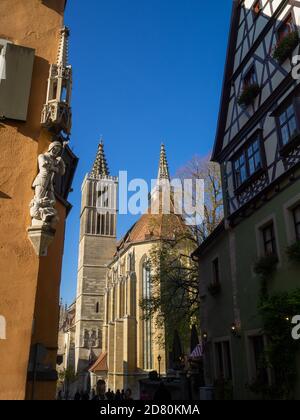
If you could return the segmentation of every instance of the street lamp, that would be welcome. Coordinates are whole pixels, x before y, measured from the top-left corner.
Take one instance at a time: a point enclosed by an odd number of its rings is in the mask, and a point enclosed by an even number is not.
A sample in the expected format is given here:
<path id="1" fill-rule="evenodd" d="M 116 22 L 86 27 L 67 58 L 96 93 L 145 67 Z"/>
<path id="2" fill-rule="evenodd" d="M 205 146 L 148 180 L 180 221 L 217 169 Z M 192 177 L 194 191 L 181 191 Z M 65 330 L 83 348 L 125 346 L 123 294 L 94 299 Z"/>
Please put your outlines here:
<path id="1" fill-rule="evenodd" d="M 161 362 L 162 358 L 161 355 L 158 355 L 157 360 L 158 360 L 159 372 L 159 380 L 161 376 Z"/>

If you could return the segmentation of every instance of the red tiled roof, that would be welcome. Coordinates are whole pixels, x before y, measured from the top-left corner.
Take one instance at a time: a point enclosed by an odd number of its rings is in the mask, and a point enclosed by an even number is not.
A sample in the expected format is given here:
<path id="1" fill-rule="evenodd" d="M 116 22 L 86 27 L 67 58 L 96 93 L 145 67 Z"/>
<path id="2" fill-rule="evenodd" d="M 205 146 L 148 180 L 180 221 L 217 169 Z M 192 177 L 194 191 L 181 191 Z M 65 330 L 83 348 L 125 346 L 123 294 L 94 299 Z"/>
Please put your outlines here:
<path id="1" fill-rule="evenodd" d="M 88 371 L 94 373 L 99 372 L 108 371 L 107 358 L 107 353 L 105 352 L 106 353 L 101 353 L 101 354 L 97 360 L 91 367 Z"/>

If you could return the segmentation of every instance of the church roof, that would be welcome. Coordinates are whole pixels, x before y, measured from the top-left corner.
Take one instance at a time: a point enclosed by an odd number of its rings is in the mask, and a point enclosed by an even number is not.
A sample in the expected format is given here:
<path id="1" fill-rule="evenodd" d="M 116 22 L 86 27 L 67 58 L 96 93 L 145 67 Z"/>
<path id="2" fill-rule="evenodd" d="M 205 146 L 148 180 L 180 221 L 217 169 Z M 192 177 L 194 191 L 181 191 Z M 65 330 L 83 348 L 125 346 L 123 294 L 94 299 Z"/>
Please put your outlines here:
<path id="1" fill-rule="evenodd" d="M 91 174 L 90 173 L 91 177 L 105 177 L 109 176 L 109 170 L 106 159 L 104 149 L 104 144 L 102 139 L 99 144 L 98 149 L 93 167 Z"/>
<path id="2" fill-rule="evenodd" d="M 177 235 L 182 234 L 187 231 L 187 227 L 182 216 L 175 213 L 173 198 L 173 194 L 171 191 L 170 200 L 170 207 L 169 212 L 162 212 L 162 205 L 163 201 L 162 194 L 164 182 L 170 181 L 170 177 L 165 146 L 161 145 L 160 155 L 158 177 L 156 188 L 152 192 L 150 199 L 150 204 L 147 213 L 143 214 L 139 219 L 119 242 L 117 248 L 119 252 L 133 244 L 144 242 L 149 242 L 164 239 L 172 239 Z M 155 205 L 156 200 L 158 200 L 158 206 Z M 157 207 L 158 211 L 151 211 Z M 155 204 L 152 207 L 151 204 Z"/>
<path id="3" fill-rule="evenodd" d="M 89 372 L 95 373 L 98 372 L 103 372 L 108 371 L 107 358 L 107 353 L 105 352 L 106 353 L 101 353 L 99 357 L 95 363 L 90 367 Z"/>

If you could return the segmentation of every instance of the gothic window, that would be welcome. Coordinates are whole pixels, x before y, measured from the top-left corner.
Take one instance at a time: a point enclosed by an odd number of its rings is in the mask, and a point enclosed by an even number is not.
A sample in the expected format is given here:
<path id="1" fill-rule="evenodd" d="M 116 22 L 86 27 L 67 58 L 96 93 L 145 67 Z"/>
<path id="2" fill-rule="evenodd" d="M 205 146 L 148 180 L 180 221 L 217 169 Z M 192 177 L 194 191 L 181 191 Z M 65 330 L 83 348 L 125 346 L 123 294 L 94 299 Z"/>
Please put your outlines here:
<path id="1" fill-rule="evenodd" d="M 109 224 L 110 218 L 108 211 L 106 214 L 106 230 L 105 234 L 108 235 L 110 234 L 109 228 L 110 222 Z"/>
<path id="2" fill-rule="evenodd" d="M 295 208 L 294 208 L 293 212 L 294 226 L 295 226 L 296 238 L 299 242 L 300 240 L 300 205 L 299 205 Z"/>
<path id="3" fill-rule="evenodd" d="M 84 340 L 83 346 L 86 348 L 90 347 L 89 346 L 89 331 L 85 329 L 84 332 L 84 338 L 83 342 Z"/>
<path id="4" fill-rule="evenodd" d="M 235 159 L 233 163 L 235 179 L 235 185 L 237 189 L 243 184 L 260 169 L 262 168 L 262 155 L 260 137 L 257 137 L 247 145 L 239 154 Z"/>
<path id="5" fill-rule="evenodd" d="M 277 41 L 280 42 L 287 36 L 292 32 L 294 31 L 294 24 L 293 19 L 291 13 L 280 26 L 278 30 L 277 31 Z"/>
<path id="6" fill-rule="evenodd" d="M 275 236 L 274 223 L 272 222 L 262 229 L 262 236 L 263 240 L 264 252 L 265 256 L 276 256 L 277 254 L 276 238 Z"/>
<path id="7" fill-rule="evenodd" d="M 288 144 L 298 132 L 296 115 L 295 110 L 294 104 L 293 103 L 288 105 L 288 107 L 284 109 L 278 117 L 278 124 L 280 131 L 280 135 L 282 146 L 282 147 Z"/>
<path id="8" fill-rule="evenodd" d="M 149 314 L 146 306 L 145 313 L 146 318 L 144 321 L 144 369 L 149 370 L 153 369 L 153 358 L 152 343 L 153 339 L 152 326 L 151 318 L 147 319 Z M 151 298 L 151 277 L 150 266 L 147 262 L 143 266 L 143 299 L 147 301 Z"/>
<path id="9" fill-rule="evenodd" d="M 111 218 L 110 233 L 111 236 L 114 236 L 115 228 L 114 224 L 115 222 L 114 214 L 111 214 L 110 218 Z"/>

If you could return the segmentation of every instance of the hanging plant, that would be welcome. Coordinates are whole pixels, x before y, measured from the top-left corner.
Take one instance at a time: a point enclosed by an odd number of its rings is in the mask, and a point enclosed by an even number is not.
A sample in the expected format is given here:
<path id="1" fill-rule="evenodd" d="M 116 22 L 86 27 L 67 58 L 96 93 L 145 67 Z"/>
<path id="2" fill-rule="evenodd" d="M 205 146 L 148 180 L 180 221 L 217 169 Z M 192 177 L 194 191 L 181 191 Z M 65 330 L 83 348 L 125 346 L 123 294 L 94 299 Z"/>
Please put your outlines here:
<path id="1" fill-rule="evenodd" d="M 260 88 L 258 84 L 253 84 L 244 88 L 242 93 L 238 99 L 238 104 L 241 106 L 246 106 L 246 107 L 252 104 L 260 92 L 261 89 Z"/>
<path id="2" fill-rule="evenodd" d="M 217 296 L 221 291 L 221 286 L 220 282 L 213 282 L 215 283 L 211 283 L 208 288 L 209 293 L 213 296 Z"/>
<path id="3" fill-rule="evenodd" d="M 291 262 L 299 264 L 300 262 L 300 241 L 297 241 L 297 242 L 287 248 L 286 252 L 288 257 Z"/>
<path id="4" fill-rule="evenodd" d="M 255 263 L 254 268 L 254 272 L 263 279 L 267 279 L 273 276 L 276 270 L 278 261 L 278 257 L 275 255 L 271 255 L 262 257 Z"/>
<path id="5" fill-rule="evenodd" d="M 298 31 L 293 31 L 288 35 L 284 37 L 281 41 L 279 41 L 274 50 L 273 54 L 273 58 L 279 62 L 280 64 L 284 63 L 284 61 L 290 57 L 292 53 L 299 43 L 299 36 Z"/>
<path id="6" fill-rule="evenodd" d="M 256 389 L 256 392 L 263 396 L 264 398 L 273 399 L 287 400 L 292 398 L 295 386 L 297 381 L 296 356 L 299 350 L 300 342 L 293 339 L 291 333 L 291 321 L 295 314 L 300 314 L 300 288 L 289 292 L 283 292 L 261 300 L 259 307 L 259 312 L 262 318 L 264 331 L 268 342 L 264 355 L 266 362 L 266 366 L 273 369 L 274 379 L 274 383 L 270 386 L 266 385 Z M 251 390 L 255 392 L 255 386 Z"/>

